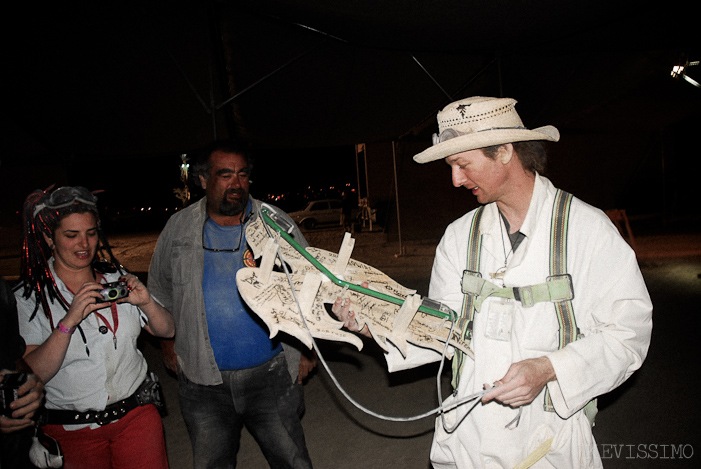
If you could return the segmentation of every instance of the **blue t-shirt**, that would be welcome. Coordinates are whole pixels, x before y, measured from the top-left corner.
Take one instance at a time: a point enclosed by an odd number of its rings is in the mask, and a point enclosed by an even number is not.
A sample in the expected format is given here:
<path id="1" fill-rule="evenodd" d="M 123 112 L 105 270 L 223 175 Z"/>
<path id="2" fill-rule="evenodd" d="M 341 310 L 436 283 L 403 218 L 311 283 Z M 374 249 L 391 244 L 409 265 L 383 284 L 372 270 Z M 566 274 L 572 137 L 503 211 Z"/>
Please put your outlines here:
<path id="1" fill-rule="evenodd" d="M 243 259 L 246 246 L 244 226 L 221 226 L 208 218 L 204 228 L 204 245 L 209 248 L 218 249 L 240 249 L 236 252 L 215 252 L 204 250 L 204 267 L 203 288 L 207 321 L 210 341 L 219 370 L 245 369 L 260 365 L 268 361 L 282 350 L 281 343 L 270 339 L 268 329 L 258 316 L 249 309 L 239 294 L 236 282 L 236 272 L 244 266 Z"/>

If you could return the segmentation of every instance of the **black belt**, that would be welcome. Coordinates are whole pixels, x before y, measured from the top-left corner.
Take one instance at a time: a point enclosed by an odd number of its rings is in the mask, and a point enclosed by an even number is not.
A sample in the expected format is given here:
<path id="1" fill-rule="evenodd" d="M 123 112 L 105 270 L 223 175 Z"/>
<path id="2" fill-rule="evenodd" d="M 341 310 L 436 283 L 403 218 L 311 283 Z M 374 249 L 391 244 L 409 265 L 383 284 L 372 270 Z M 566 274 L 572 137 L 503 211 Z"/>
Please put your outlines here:
<path id="1" fill-rule="evenodd" d="M 104 425 L 110 423 L 123 417 L 129 412 L 140 405 L 135 394 L 130 397 L 109 405 L 103 410 L 90 410 L 85 412 L 81 412 L 65 410 L 47 409 L 47 424 L 67 425 L 74 424 L 85 424 L 96 423 L 99 425 Z"/>
<path id="2" fill-rule="evenodd" d="M 45 420 L 40 423 L 44 424 L 67 425 L 75 425 L 96 423 L 101 426 L 120 419 L 127 415 L 130 411 L 140 406 L 150 404 L 154 404 L 160 409 L 162 404 L 160 384 L 157 378 L 152 372 L 139 387 L 135 393 L 127 398 L 109 405 L 103 410 L 90 410 L 83 412 L 72 411 L 68 410 L 46 409 Z"/>

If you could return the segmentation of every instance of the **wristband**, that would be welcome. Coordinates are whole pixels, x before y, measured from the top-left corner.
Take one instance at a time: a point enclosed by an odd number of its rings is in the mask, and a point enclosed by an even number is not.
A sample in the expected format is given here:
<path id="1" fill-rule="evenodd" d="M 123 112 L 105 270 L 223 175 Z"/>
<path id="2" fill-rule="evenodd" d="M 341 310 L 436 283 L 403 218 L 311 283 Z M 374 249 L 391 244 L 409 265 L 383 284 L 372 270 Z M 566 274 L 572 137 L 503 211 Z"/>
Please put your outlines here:
<path id="1" fill-rule="evenodd" d="M 59 332 L 67 334 L 71 334 L 74 332 L 75 328 L 69 328 L 65 326 L 61 323 L 59 321 L 57 329 L 59 330 Z"/>

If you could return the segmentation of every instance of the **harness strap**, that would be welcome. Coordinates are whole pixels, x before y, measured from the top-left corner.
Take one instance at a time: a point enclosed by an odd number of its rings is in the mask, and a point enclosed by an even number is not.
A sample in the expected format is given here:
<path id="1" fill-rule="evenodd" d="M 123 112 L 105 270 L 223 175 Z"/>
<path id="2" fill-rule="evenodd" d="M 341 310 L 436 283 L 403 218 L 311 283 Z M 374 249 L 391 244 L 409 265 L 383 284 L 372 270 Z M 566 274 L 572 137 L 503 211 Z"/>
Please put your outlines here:
<path id="1" fill-rule="evenodd" d="M 551 225 L 551 241 L 550 270 L 551 278 L 566 275 L 567 265 L 567 232 L 572 195 L 563 191 L 558 190 L 556 194 Z M 560 341 L 559 348 L 562 348 L 579 337 L 579 331 L 576 324 L 571 298 L 555 303 L 555 306 L 560 326 Z"/>
<path id="2" fill-rule="evenodd" d="M 567 263 L 567 232 L 572 195 L 568 193 L 558 189 L 553 206 L 551 227 L 550 271 L 551 277 L 566 275 Z M 556 313 L 559 325 L 559 349 L 564 348 L 567 344 L 576 340 L 580 336 L 571 299 L 568 299 L 554 303 Z M 544 410 L 551 412 L 555 411 L 548 388 L 546 386 L 544 402 Z"/>
<path id="3" fill-rule="evenodd" d="M 479 270 L 482 237 L 479 233 L 479 227 L 482 216 L 484 210 L 484 206 L 480 206 L 475 213 L 470 227 L 467 260 L 467 266 L 463 276 L 481 277 Z M 474 304 L 475 296 L 470 294 L 463 295 L 463 303 L 458 324 L 460 332 L 459 339 L 463 341 L 468 349 L 471 342 L 475 309 Z M 452 385 L 454 390 L 457 390 L 461 372 L 466 357 L 465 353 L 458 349 L 452 361 Z"/>
<path id="4" fill-rule="evenodd" d="M 462 293 L 476 296 L 473 309 L 480 311 L 482 302 L 490 296 L 513 299 L 520 302 L 523 306 L 528 308 L 539 302 L 558 302 L 572 299 L 574 294 L 571 279 L 568 274 L 548 277 L 546 282 L 535 285 L 520 287 L 511 287 L 503 288 L 480 277 L 476 277 L 466 272 L 463 276 Z"/>
<path id="5" fill-rule="evenodd" d="M 482 278 L 479 270 L 481 247 L 481 239 L 479 228 L 484 206 L 480 206 L 477 210 L 471 224 L 468 240 L 467 267 L 463 274 L 462 287 L 464 295 L 462 309 L 458 323 L 461 333 L 460 338 L 469 346 L 472 334 L 474 315 L 481 307 L 482 302 L 490 296 L 512 298 L 520 302 L 525 307 L 530 307 L 539 302 L 549 301 L 554 304 L 560 326 L 558 347 L 562 348 L 579 337 L 580 333 L 577 327 L 572 302 L 574 293 L 571 276 L 567 272 L 567 233 L 570 209 L 573 195 L 558 189 L 552 209 L 550 245 L 550 274 L 545 283 L 524 287 L 502 288 Z M 466 355 L 459 350 L 453 360 L 453 386 L 456 390 L 460 374 Z M 555 411 L 546 387 L 545 410 Z"/>

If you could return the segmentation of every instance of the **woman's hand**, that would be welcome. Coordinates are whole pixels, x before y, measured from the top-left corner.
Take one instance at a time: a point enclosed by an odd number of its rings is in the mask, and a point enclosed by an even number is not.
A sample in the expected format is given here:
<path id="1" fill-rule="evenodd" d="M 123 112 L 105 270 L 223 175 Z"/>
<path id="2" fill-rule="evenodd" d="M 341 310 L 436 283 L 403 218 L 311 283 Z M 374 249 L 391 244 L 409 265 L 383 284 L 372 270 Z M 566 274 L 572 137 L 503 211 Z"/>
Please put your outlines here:
<path id="1" fill-rule="evenodd" d="M 164 338 L 173 338 L 175 331 L 174 321 L 171 314 L 151 296 L 146 286 L 134 274 L 128 274 L 120 278 L 120 280 L 126 281 L 129 291 L 129 295 L 125 298 L 118 300 L 117 303 L 127 302 L 141 309 L 148 319 L 148 324 L 144 327 L 153 335 Z"/>
<path id="2" fill-rule="evenodd" d="M 127 274 L 119 279 L 123 281 L 126 281 L 129 293 L 127 297 L 117 301 L 119 303 L 128 302 L 138 307 L 142 307 L 153 301 L 153 299 L 144 284 L 139 279 L 139 278 L 132 274 Z"/>
<path id="3" fill-rule="evenodd" d="M 72 302 L 65 316 L 56 324 L 53 333 L 40 345 L 27 345 L 25 352 L 24 359 L 37 376 L 45 383 L 49 382 L 59 370 L 62 365 L 75 330 L 87 316 L 97 310 L 109 307 L 111 303 L 102 301 L 102 296 L 100 292 L 105 286 L 96 282 L 86 282 L 75 292 Z"/>
<path id="4" fill-rule="evenodd" d="M 350 309 L 351 305 L 350 298 L 344 299 L 338 296 L 332 307 L 332 311 L 339 321 L 343 322 L 345 328 L 352 332 L 357 332 L 367 337 L 371 337 L 368 326 L 366 325 L 359 331 L 358 322 L 355 316 L 355 312 Z M 364 282 L 360 285 L 365 288 L 368 288 L 368 282 Z"/>
<path id="5" fill-rule="evenodd" d="M 75 294 L 73 300 L 65 317 L 60 321 L 65 327 L 73 329 L 77 326 L 89 315 L 96 310 L 107 307 L 110 303 L 100 302 L 101 296 L 99 292 L 102 288 L 101 284 L 94 282 L 85 282 Z"/>

